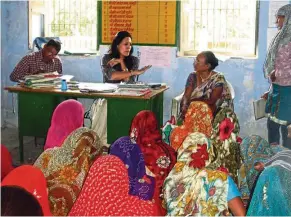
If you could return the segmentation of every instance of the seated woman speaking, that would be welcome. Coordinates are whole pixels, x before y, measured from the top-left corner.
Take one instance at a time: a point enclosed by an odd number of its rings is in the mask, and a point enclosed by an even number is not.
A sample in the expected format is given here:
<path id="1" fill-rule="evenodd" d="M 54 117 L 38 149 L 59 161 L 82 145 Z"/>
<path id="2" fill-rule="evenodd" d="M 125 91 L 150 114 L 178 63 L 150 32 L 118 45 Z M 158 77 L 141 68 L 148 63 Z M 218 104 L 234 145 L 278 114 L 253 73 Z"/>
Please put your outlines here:
<path id="1" fill-rule="evenodd" d="M 224 107 L 232 107 L 231 94 L 224 76 L 220 73 L 213 71 L 218 65 L 218 60 L 215 56 L 212 51 L 204 51 L 199 54 L 196 59 L 193 65 L 194 65 L 195 72 L 191 73 L 188 77 L 186 84 L 185 91 L 181 103 L 181 113 L 180 117 L 183 119 L 191 102 L 196 101 L 201 101 L 207 103 L 210 107 L 214 115 L 219 108 Z"/>
<path id="2" fill-rule="evenodd" d="M 102 70 L 104 78 L 104 82 L 109 83 L 119 83 L 122 81 L 131 81 L 131 82 L 135 81 L 136 76 L 143 74 L 143 73 L 152 66 L 146 66 L 139 70 L 139 59 L 132 55 L 133 51 L 132 42 L 132 38 L 131 34 L 126 31 L 122 31 L 117 33 L 115 37 L 107 54 L 105 54 L 102 60 Z"/>

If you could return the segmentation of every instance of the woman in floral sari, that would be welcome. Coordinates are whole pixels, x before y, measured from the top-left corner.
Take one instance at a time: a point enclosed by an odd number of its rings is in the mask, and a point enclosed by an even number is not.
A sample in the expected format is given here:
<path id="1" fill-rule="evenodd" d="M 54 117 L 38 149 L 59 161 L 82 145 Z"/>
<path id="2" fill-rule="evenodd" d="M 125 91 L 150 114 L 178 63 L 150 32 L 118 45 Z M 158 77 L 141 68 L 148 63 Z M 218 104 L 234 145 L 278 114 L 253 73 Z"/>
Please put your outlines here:
<path id="1" fill-rule="evenodd" d="M 218 65 L 218 60 L 215 56 L 211 51 L 204 51 L 199 54 L 196 59 L 194 65 L 195 72 L 191 73 L 187 79 L 185 91 L 180 105 L 181 111 L 181 118 L 184 119 L 186 113 L 191 102 L 196 101 L 201 101 L 207 103 L 215 114 L 217 109 L 223 107 L 233 107 L 232 102 L 231 94 L 226 81 L 223 74 L 213 71 Z"/>
<path id="2" fill-rule="evenodd" d="M 61 147 L 56 147 L 52 149 L 48 149 L 43 152 L 37 160 L 34 165 L 42 170 L 46 178 L 47 182 L 50 207 L 51 213 L 55 216 L 66 216 L 70 210 L 77 198 L 81 189 L 90 167 L 98 155 L 101 155 L 101 141 L 95 132 L 87 128 L 79 128 L 71 133 L 64 142 Z"/>
<path id="3" fill-rule="evenodd" d="M 217 114 L 214 119 L 213 124 L 213 129 L 212 134 L 210 138 L 214 148 L 217 154 L 217 159 L 213 163 L 218 167 L 222 166 L 228 169 L 230 176 L 234 179 L 237 184 L 238 182 L 238 171 L 241 165 L 241 160 L 240 149 L 239 145 L 241 141 L 239 134 L 240 128 L 238 119 L 235 113 L 229 108 L 222 108 Z"/>
<path id="4" fill-rule="evenodd" d="M 156 185 L 154 195 L 154 199 L 157 204 L 161 204 L 160 194 L 161 194 L 163 182 L 172 169 L 176 162 L 176 153 L 174 149 L 165 143 L 163 142 L 157 120 L 153 112 L 149 111 L 140 111 L 135 117 L 132 122 L 130 131 L 130 135 L 132 142 L 138 144 L 143 153 L 146 166 L 155 176 L 156 181 Z M 164 209 L 160 210 L 161 215 L 166 213 Z"/>
<path id="5" fill-rule="evenodd" d="M 192 102 L 187 111 L 183 125 L 177 127 L 172 130 L 170 137 L 170 145 L 177 151 L 182 144 L 184 140 L 190 133 L 199 132 L 204 134 L 209 137 L 211 136 L 212 132 L 212 126 L 213 116 L 212 111 L 208 105 L 209 104 L 207 104 L 203 102 Z"/>
<path id="6" fill-rule="evenodd" d="M 229 208 L 234 215 L 241 216 L 245 216 L 245 209 L 241 200 L 239 191 L 231 178 L 227 174 L 225 168 L 213 168 L 212 162 L 214 161 L 216 157 L 209 139 L 204 135 L 200 133 L 192 133 L 187 137 L 178 151 L 178 157 L 177 162 L 169 175 L 164 182 L 164 200 L 167 210 L 168 216 L 184 216 L 188 215 L 195 216 L 217 216 L 221 214 Z"/>

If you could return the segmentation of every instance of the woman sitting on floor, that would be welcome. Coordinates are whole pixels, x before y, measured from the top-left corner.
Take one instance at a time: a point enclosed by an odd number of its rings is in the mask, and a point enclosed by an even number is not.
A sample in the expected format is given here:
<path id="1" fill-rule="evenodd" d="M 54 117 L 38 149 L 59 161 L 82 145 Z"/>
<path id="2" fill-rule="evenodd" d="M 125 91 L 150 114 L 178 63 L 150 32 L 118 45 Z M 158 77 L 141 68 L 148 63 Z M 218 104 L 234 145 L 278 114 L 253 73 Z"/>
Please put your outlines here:
<path id="1" fill-rule="evenodd" d="M 247 214 L 249 216 L 291 216 L 291 189 L 290 185 L 291 181 L 291 150 L 283 150 L 275 155 L 266 162 L 265 163 L 259 162 L 254 166 L 256 170 L 262 171 L 259 177 L 254 190 L 249 208 Z"/>
<path id="2" fill-rule="evenodd" d="M 178 151 L 178 155 L 177 162 L 172 170 L 164 182 L 164 200 L 168 216 L 217 216 L 221 214 L 227 214 L 228 208 L 229 208 L 234 216 L 245 216 L 245 209 L 241 199 L 241 195 L 231 177 L 227 173 L 226 167 L 216 167 L 213 163 L 217 156 L 209 139 L 203 133 L 192 133 L 187 137 Z"/>
<path id="3" fill-rule="evenodd" d="M 211 51 L 204 51 L 199 54 L 194 62 L 194 66 L 195 72 L 191 73 L 188 78 L 186 84 L 185 91 L 180 105 L 181 111 L 180 117 L 183 119 L 191 102 L 195 101 L 199 101 L 207 103 L 215 114 L 218 108 L 223 107 L 232 107 L 232 101 L 231 94 L 226 81 L 223 74 L 213 71 L 218 65 L 218 60 L 215 56 Z"/>

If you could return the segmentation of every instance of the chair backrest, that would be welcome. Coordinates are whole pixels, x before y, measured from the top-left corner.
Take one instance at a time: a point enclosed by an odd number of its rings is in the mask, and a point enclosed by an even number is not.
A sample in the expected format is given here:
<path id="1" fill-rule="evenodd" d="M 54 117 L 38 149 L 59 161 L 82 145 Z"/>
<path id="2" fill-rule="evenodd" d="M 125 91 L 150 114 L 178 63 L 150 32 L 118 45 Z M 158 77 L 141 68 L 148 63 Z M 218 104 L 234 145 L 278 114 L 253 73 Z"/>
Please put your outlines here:
<path id="1" fill-rule="evenodd" d="M 104 55 L 100 55 L 100 66 L 103 80 L 103 83 L 105 83 L 105 77 L 104 77 L 102 64 Z"/>
<path id="2" fill-rule="evenodd" d="M 226 80 L 227 84 L 231 94 L 232 98 L 233 101 L 235 97 L 235 92 L 233 87 L 231 83 L 230 82 Z"/>

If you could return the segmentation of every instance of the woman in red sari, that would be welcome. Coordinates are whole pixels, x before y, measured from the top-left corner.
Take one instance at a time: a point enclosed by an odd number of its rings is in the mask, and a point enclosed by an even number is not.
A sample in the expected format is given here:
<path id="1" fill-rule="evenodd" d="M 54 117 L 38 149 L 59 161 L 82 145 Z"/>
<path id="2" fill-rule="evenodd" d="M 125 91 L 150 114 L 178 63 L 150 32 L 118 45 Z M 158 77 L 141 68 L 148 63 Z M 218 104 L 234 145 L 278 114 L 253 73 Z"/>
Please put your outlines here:
<path id="1" fill-rule="evenodd" d="M 130 136 L 133 142 L 139 145 L 144 155 L 146 165 L 150 172 L 154 174 L 156 181 L 155 192 L 153 197 L 155 201 L 158 205 L 161 205 L 161 199 L 160 197 L 164 180 L 168 175 L 176 162 L 176 153 L 174 149 L 170 146 L 163 142 L 157 120 L 154 113 L 150 111 L 140 111 L 135 117 L 132 122 L 130 132 Z M 160 213 L 162 214 L 166 214 L 166 210 L 161 208 Z"/>

